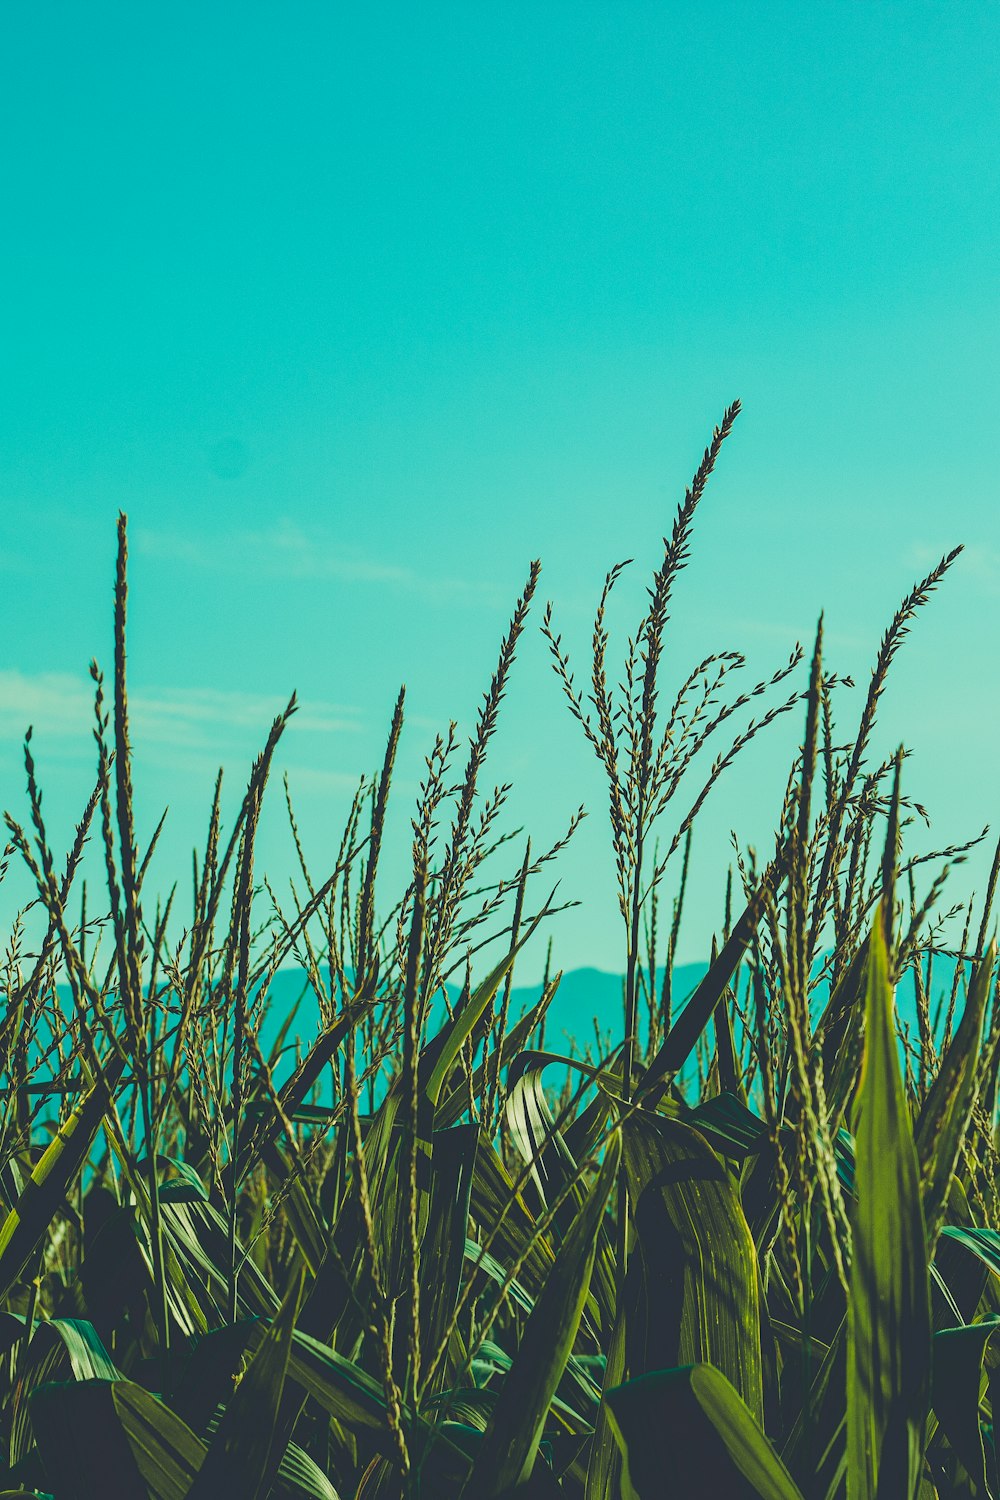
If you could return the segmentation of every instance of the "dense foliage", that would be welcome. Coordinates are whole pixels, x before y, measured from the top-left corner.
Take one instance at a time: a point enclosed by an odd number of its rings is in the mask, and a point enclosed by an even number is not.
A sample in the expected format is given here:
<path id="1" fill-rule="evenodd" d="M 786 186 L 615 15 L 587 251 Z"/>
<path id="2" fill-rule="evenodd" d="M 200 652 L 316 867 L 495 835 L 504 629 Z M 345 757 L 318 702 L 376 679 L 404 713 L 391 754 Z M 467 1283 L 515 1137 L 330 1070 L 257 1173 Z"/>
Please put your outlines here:
<path id="1" fill-rule="evenodd" d="M 721 700 L 742 659 L 729 651 L 697 665 L 664 712 L 658 676 L 670 602 L 698 502 L 738 407 L 716 432 L 675 520 L 615 687 L 608 684 L 606 606 L 622 568 L 611 569 L 598 607 L 585 694 L 547 610 L 543 626 L 568 705 L 605 771 L 626 958 L 621 1038 L 604 1056 L 585 1046 L 568 1059 L 544 1050 L 545 1013 L 560 980 L 551 974 L 524 1016 L 510 1005 L 516 956 L 558 908 L 533 896 L 563 844 L 492 876 L 512 844 L 499 823 L 509 788 L 483 789 L 483 765 L 540 572 L 533 564 L 466 752 L 452 729 L 432 746 L 413 823 L 412 876 L 393 906 L 376 880 L 404 706 L 400 693 L 380 774 L 359 787 L 332 874 L 319 881 L 308 868 L 288 801 L 302 872 L 286 902 L 254 870 L 260 803 L 293 702 L 272 727 L 231 831 L 222 829 L 220 777 L 188 910 L 146 896 L 151 850 L 136 846 L 126 680 L 126 525 L 120 518 L 113 687 L 94 668 L 98 777 L 64 865 L 55 859 L 27 738 L 28 816 L 8 819 L 9 858 L 26 862 L 38 900 L 14 922 L 2 967 L 7 1011 L 0 1030 L 0 1420 L 5 1492 L 67 1500 L 295 1496 L 350 1500 L 759 1496 L 767 1500 L 904 1500 L 1000 1494 L 992 1424 L 1000 1319 L 1000 1211 L 995 1123 L 1000 1047 L 996 945 L 987 939 L 1000 850 L 982 909 L 968 909 L 941 1007 L 932 1015 L 932 961 L 946 952 L 938 906 L 947 867 L 919 893 L 924 857 L 904 855 L 904 831 L 921 809 L 900 791 L 904 752 L 874 764 L 869 753 L 879 695 L 910 620 L 956 556 L 953 552 L 904 600 L 880 646 L 856 733 L 839 744 L 820 623 L 808 678 L 743 726 L 687 795 L 709 738 L 798 672 L 802 653 L 748 692 Z M 739 852 L 704 981 L 686 998 L 671 987 L 692 827 L 716 779 L 751 736 L 793 709 L 805 723 L 767 861 Z M 307 974 L 320 1022 L 310 1043 L 294 1045 L 291 1015 L 268 1019 L 269 986 L 288 961 Z M 99 903 L 79 879 L 88 839 L 102 850 L 107 885 Z M 904 974 L 916 987 L 915 1024 L 900 1022 L 893 989 Z"/>

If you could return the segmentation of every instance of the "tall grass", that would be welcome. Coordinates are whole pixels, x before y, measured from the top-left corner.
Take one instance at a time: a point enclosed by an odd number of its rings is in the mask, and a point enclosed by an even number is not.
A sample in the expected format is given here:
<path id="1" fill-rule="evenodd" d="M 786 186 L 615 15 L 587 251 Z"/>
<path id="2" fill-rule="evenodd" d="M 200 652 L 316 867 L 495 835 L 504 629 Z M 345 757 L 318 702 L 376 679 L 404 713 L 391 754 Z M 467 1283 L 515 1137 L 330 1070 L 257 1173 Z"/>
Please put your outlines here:
<path id="1" fill-rule="evenodd" d="M 550 605 L 541 621 L 562 694 L 604 772 L 623 938 L 623 1030 L 612 1047 L 561 1057 L 544 1049 L 545 1015 L 562 977 L 551 969 L 525 1015 L 512 1007 L 517 956 L 544 929 L 559 942 L 552 866 L 578 826 L 542 853 L 502 831 L 508 785 L 487 789 L 483 772 L 540 577 L 532 562 L 467 747 L 452 727 L 431 745 L 414 811 L 410 871 L 392 897 L 379 870 L 406 704 L 399 692 L 381 766 L 358 787 L 331 870 L 309 868 L 287 782 L 284 797 L 300 869 L 285 899 L 256 868 L 256 830 L 295 698 L 268 731 L 232 827 L 223 827 L 221 772 L 183 916 L 178 885 L 158 899 L 146 890 L 152 852 L 137 841 L 127 683 L 127 525 L 119 518 L 111 702 L 94 664 L 96 783 L 62 862 L 44 820 L 30 733 L 25 742 L 27 815 L 7 814 L 8 861 L 22 860 L 36 889 L 37 945 L 24 912 L 14 920 L 1 963 L 7 1010 L 0 1032 L 0 1263 L 3 1461 L 8 1492 L 74 1497 L 455 1497 L 873 1497 L 984 1496 L 998 1491 L 992 1410 L 1000 1257 L 996 1116 L 1000 1047 L 996 946 L 989 937 L 1000 846 L 982 908 L 967 907 L 960 951 L 946 948 L 941 902 L 948 869 L 971 845 L 909 856 L 906 830 L 924 812 L 905 787 L 905 750 L 873 764 L 870 746 L 885 678 L 916 614 L 957 557 L 953 551 L 905 598 L 882 640 L 857 728 L 837 729 L 840 678 L 826 666 L 821 619 L 806 672 L 802 651 L 742 693 L 730 686 L 744 659 L 728 650 L 700 661 L 672 693 L 661 682 L 672 597 L 706 485 L 739 411 L 725 412 L 677 512 L 620 669 L 610 667 L 609 600 L 626 564 L 610 569 L 597 605 L 586 688 L 579 687 Z M 674 971 L 693 828 L 713 788 L 745 744 L 793 711 L 804 723 L 766 861 L 738 848 L 705 977 L 689 997 L 675 994 Z M 265 1030 L 275 974 L 291 961 L 308 977 L 320 1024 L 307 1046 L 290 1042 L 292 1015 Z M 895 1015 L 894 984 L 912 973 L 917 1002 L 915 1035 Z M 99 900 L 81 879 L 89 839 L 101 847 L 106 881 Z M 934 959 L 955 969 L 940 1015 L 932 1013 Z"/>

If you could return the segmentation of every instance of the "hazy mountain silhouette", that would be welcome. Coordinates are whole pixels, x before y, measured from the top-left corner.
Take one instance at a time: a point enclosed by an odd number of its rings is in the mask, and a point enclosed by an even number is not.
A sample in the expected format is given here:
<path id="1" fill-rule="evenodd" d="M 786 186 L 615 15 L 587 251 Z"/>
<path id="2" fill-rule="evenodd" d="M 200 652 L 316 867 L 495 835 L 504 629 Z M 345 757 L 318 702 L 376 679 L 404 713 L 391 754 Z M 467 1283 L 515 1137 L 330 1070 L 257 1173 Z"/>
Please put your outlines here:
<path id="1" fill-rule="evenodd" d="M 589 1049 L 606 1054 L 623 1036 L 623 975 L 587 967 L 565 972 L 546 1015 L 545 1050 L 568 1053 L 573 1043 L 578 1052 Z M 263 1036 L 265 1052 L 294 1003 L 299 1000 L 298 1010 L 289 1031 L 289 1041 L 300 1035 L 305 1046 L 315 1037 L 319 1024 L 318 1009 L 304 970 L 280 970 L 271 983 L 271 1002 Z M 706 963 L 674 966 L 672 996 L 675 1016 L 707 972 Z M 913 977 L 908 974 L 897 988 L 897 1008 L 902 1023 L 915 1031 L 916 1015 Z M 512 1021 L 538 1002 L 542 985 L 514 986 L 511 996 L 510 1012 Z M 932 1019 L 940 1001 L 947 1001 L 953 975 L 948 963 L 939 961 L 933 970 Z M 640 1039 L 645 1040 L 647 1020 L 645 1003 L 640 1009 Z M 956 1007 L 959 1016 L 964 1003 L 964 992 L 960 985 Z M 599 1050 L 594 1023 L 602 1038 Z"/>

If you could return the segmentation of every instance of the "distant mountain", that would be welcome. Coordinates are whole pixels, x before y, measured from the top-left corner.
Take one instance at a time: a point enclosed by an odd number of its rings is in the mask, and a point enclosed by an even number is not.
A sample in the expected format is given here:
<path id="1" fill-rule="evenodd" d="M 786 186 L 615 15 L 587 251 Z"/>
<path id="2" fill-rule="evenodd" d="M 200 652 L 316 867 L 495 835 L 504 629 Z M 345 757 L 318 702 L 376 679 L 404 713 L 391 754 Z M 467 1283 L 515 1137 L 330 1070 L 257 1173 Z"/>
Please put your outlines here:
<path id="1" fill-rule="evenodd" d="M 594 1053 L 598 1050 L 595 1025 L 601 1036 L 601 1052 L 620 1041 L 623 1033 L 623 975 L 588 967 L 565 972 L 547 1012 L 545 1032 L 546 1050 L 568 1053 L 573 1042 L 579 1052 L 589 1046 Z M 281 970 L 272 980 L 270 1009 L 264 1030 L 265 1051 L 297 1000 L 299 1007 L 289 1032 L 290 1041 L 298 1034 L 306 1046 L 316 1034 L 319 1022 L 317 1006 L 303 970 Z M 706 964 L 676 965 L 673 976 L 673 1007 L 676 1015 L 707 972 Z M 913 980 L 908 975 L 897 991 L 897 1007 L 903 1024 L 915 1029 L 916 1012 Z M 511 996 L 511 1016 L 515 1019 L 536 1004 L 541 994 L 541 984 L 514 987 Z M 952 976 L 945 963 L 938 963 L 933 974 L 932 1018 L 939 1002 L 948 998 Z M 640 1013 L 640 1039 L 646 1035 L 647 1018 L 644 1005 Z M 960 987 L 957 1006 L 960 1014 L 964 997 Z"/>
<path id="2" fill-rule="evenodd" d="M 597 1049 L 595 1024 L 601 1035 L 603 1052 L 620 1041 L 623 1033 L 623 976 L 591 967 L 565 972 L 546 1014 L 545 1049 L 568 1053 L 573 1042 L 579 1052 L 589 1046 L 594 1053 Z M 304 970 L 282 969 L 274 976 L 270 989 L 270 1005 L 262 1036 L 265 1054 L 293 1006 L 299 1005 L 288 1033 L 289 1042 L 299 1035 L 306 1046 L 316 1034 L 319 1023 L 318 1008 Z M 681 1006 L 706 972 L 706 965 L 677 965 L 673 979 L 674 1006 Z M 542 989 L 541 984 L 512 987 L 510 1009 L 511 1019 L 516 1019 L 538 1003 Z M 645 1035 L 647 1017 L 640 1013 L 640 1037 Z"/>
<path id="3" fill-rule="evenodd" d="M 546 1023 L 546 1048 L 555 1051 L 568 1051 L 571 1040 L 580 1048 L 589 1045 L 596 1051 L 598 1029 L 602 1038 L 601 1049 L 607 1051 L 609 1035 L 612 1046 L 622 1038 L 624 1024 L 623 1005 L 624 979 L 622 975 L 591 968 L 582 968 L 564 974 L 547 1012 Z M 681 1006 L 707 972 L 704 964 L 677 965 L 673 971 L 672 999 L 675 1007 Z M 517 1014 L 538 1001 L 541 985 L 533 987 L 515 987 L 512 991 L 512 1008 Z M 640 1013 L 640 1036 L 644 1035 L 647 1023 L 646 1008 L 644 1004 Z"/>

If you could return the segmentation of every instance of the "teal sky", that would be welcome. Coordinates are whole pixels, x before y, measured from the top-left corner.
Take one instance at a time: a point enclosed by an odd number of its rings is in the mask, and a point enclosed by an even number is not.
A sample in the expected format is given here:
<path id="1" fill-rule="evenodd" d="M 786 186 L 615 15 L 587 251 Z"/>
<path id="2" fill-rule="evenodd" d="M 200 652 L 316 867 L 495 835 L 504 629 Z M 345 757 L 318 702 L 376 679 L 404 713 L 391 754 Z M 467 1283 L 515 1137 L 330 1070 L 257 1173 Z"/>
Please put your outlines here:
<path id="1" fill-rule="evenodd" d="M 140 813 L 148 830 L 170 802 L 157 884 L 185 877 L 221 760 L 234 804 L 271 716 L 293 687 L 304 705 L 282 752 L 316 870 L 332 859 L 351 784 L 378 761 L 399 682 L 410 695 L 385 896 L 395 890 L 421 758 L 450 717 L 469 728 L 531 557 L 581 670 L 602 575 L 616 560 L 635 557 L 616 622 L 633 625 L 668 522 L 715 422 L 735 395 L 745 409 L 698 515 L 691 564 L 677 587 L 664 664 L 673 686 L 708 649 L 743 649 L 748 683 L 773 672 L 826 608 L 829 662 L 860 684 L 841 698 L 844 738 L 853 729 L 880 634 L 909 585 L 957 541 L 968 548 L 914 629 L 886 695 L 876 753 L 909 744 L 908 789 L 928 805 L 940 845 L 1000 820 L 995 669 L 1000 621 L 998 179 L 1000 19 L 994 3 L 587 4 L 220 4 L 6 6 L 0 23 L 3 222 L 0 244 L 0 483 L 0 768 L 5 806 L 23 808 L 19 737 L 32 721 L 54 837 L 64 845 L 93 771 L 85 673 L 91 654 L 109 664 L 115 513 L 128 510 L 132 551 L 131 653 Z M 585 903 L 553 928 L 560 966 L 622 964 L 602 786 L 548 667 L 537 607 L 525 639 L 486 776 L 514 782 L 510 821 L 551 842 L 582 800 L 592 813 L 562 865 L 563 892 Z M 753 748 L 713 794 L 694 853 L 693 902 L 681 958 L 701 959 L 721 907 L 730 828 L 763 846 L 774 824 L 800 714 Z M 277 785 L 260 859 L 278 880 L 292 869 Z M 956 896 L 983 882 L 982 859 L 955 875 Z M 8 913 L 25 888 L 14 876 L 1 893 Z"/>

